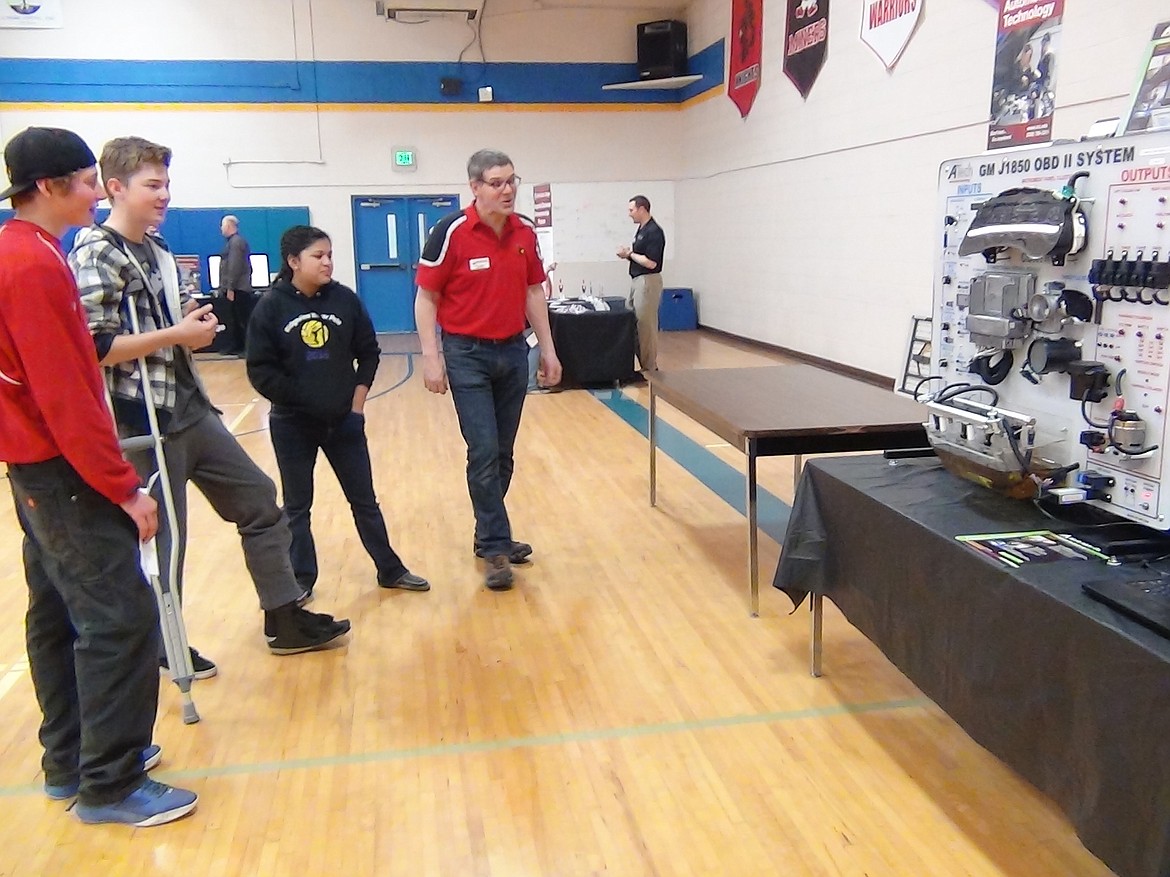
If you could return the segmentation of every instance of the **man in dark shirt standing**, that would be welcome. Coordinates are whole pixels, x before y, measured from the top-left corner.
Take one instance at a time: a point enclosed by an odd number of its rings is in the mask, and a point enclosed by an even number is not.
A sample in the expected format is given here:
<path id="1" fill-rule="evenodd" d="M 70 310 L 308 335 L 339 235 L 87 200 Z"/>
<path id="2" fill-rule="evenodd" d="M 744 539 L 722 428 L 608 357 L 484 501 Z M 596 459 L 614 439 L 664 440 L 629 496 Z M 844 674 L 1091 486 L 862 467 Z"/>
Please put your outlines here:
<path id="1" fill-rule="evenodd" d="M 226 214 L 221 221 L 221 233 L 226 240 L 221 256 L 218 294 L 230 303 L 228 310 L 231 316 L 227 327 L 229 334 L 229 353 L 244 355 L 247 332 L 247 324 L 252 310 L 254 291 L 251 280 L 251 254 L 248 242 L 239 232 L 238 217 Z"/>
<path id="2" fill-rule="evenodd" d="M 617 256 L 628 261 L 631 280 L 629 304 L 636 314 L 640 364 L 643 372 L 657 370 L 658 313 L 663 287 L 661 275 L 665 246 L 665 233 L 651 216 L 649 199 L 642 195 L 636 195 L 629 201 L 629 216 L 638 226 L 632 245 L 618 247 Z"/>

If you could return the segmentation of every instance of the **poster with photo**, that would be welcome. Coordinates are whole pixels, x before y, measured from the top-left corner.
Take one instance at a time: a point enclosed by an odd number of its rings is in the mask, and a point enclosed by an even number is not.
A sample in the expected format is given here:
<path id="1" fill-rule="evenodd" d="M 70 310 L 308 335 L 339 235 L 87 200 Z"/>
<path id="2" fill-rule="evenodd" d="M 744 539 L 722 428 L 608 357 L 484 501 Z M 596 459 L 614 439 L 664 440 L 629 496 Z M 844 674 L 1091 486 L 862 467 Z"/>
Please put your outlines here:
<path id="1" fill-rule="evenodd" d="M 178 267 L 180 276 L 180 290 L 193 295 L 200 294 L 202 286 L 202 272 L 200 266 L 200 257 L 196 255 L 180 255 L 176 254 L 174 258 Z"/>
<path id="2" fill-rule="evenodd" d="M 991 99 L 988 149 L 1050 142 L 1052 138 L 1052 122 L 1054 113 L 1063 0 L 1003 0 L 1000 7 Z"/>
<path id="3" fill-rule="evenodd" d="M 1170 129 L 1170 21 L 1159 23 L 1155 28 L 1140 69 L 1140 77 L 1131 96 L 1128 110 L 1118 123 L 1117 135 Z"/>

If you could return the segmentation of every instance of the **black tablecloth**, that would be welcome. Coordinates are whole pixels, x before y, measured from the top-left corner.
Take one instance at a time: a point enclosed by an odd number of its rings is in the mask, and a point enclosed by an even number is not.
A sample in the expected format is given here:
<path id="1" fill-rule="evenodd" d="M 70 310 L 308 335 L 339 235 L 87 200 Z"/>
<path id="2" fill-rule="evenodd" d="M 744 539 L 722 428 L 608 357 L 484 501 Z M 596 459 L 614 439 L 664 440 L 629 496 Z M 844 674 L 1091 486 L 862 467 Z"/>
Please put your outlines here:
<path id="1" fill-rule="evenodd" d="M 629 310 L 616 310 L 575 314 L 549 313 L 550 325 L 555 347 L 563 369 L 562 386 L 610 385 L 635 379 L 634 360 L 636 341 L 636 321 L 634 312 Z"/>
<path id="2" fill-rule="evenodd" d="M 212 312 L 216 317 L 223 328 L 217 332 L 211 344 L 194 352 L 203 353 L 226 353 L 241 346 L 235 336 L 235 317 L 232 311 L 232 303 L 226 297 L 217 296 L 197 296 L 196 300 L 200 306 L 210 303 L 213 308 Z M 250 294 L 245 301 L 244 312 L 245 318 L 249 317 L 259 298 L 259 294 Z"/>
<path id="3" fill-rule="evenodd" d="M 1009 500 L 950 475 L 934 460 L 903 461 L 894 466 L 879 456 L 808 460 L 798 489 L 774 583 L 798 605 L 810 591 L 824 594 L 913 681 L 976 740 L 1052 798 L 1070 819 L 1084 845 L 1122 877 L 1170 876 L 1170 642 L 1082 594 L 1080 583 L 1090 578 L 1137 577 L 1142 570 L 1108 567 L 1099 561 L 1073 560 L 1027 564 L 1013 571 L 955 542 L 955 535 L 1062 528 L 1027 503 Z M 824 643 L 831 673 L 832 642 Z"/>

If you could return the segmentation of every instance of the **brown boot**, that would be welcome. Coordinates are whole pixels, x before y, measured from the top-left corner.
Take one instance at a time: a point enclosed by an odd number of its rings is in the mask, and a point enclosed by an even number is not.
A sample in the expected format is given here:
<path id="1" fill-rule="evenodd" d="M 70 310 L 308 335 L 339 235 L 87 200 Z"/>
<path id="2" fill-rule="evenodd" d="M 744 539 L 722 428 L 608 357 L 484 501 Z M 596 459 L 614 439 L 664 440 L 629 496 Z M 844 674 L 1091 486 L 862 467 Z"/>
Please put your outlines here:
<path id="1" fill-rule="evenodd" d="M 494 591 L 502 591 L 511 589 L 513 582 L 513 575 L 508 555 L 500 555 L 487 556 L 487 566 L 485 582 L 487 588 Z"/>

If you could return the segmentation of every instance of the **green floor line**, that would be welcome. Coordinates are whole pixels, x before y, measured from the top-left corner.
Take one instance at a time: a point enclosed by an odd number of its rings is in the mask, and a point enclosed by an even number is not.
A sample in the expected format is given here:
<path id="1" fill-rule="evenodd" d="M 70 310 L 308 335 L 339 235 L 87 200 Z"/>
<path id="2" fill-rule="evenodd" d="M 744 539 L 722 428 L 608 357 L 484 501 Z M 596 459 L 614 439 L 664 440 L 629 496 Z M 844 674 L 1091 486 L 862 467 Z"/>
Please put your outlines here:
<path id="1" fill-rule="evenodd" d="M 658 417 L 657 443 L 659 450 L 673 459 L 697 479 L 741 514 L 746 515 L 746 476 Z M 757 516 L 759 528 L 778 543 L 783 543 L 791 508 L 768 491 L 757 487 Z M 648 437 L 649 412 L 645 407 L 631 399 L 619 390 L 596 390 L 592 394 L 642 435 Z M 660 475 L 658 487 L 660 493 L 665 489 Z"/>
<path id="2" fill-rule="evenodd" d="M 861 704 L 844 704 L 756 714 L 715 717 L 695 720 L 599 729 L 537 736 L 433 745 L 355 754 L 306 758 L 175 771 L 159 771 L 154 775 L 169 782 L 266 773 L 384 763 L 424 758 L 444 757 L 609 740 L 618 740 L 784 722 L 920 708 L 931 706 L 931 701 L 925 697 Z M 0 798 L 44 793 L 38 785 L 0 787 Z"/>

